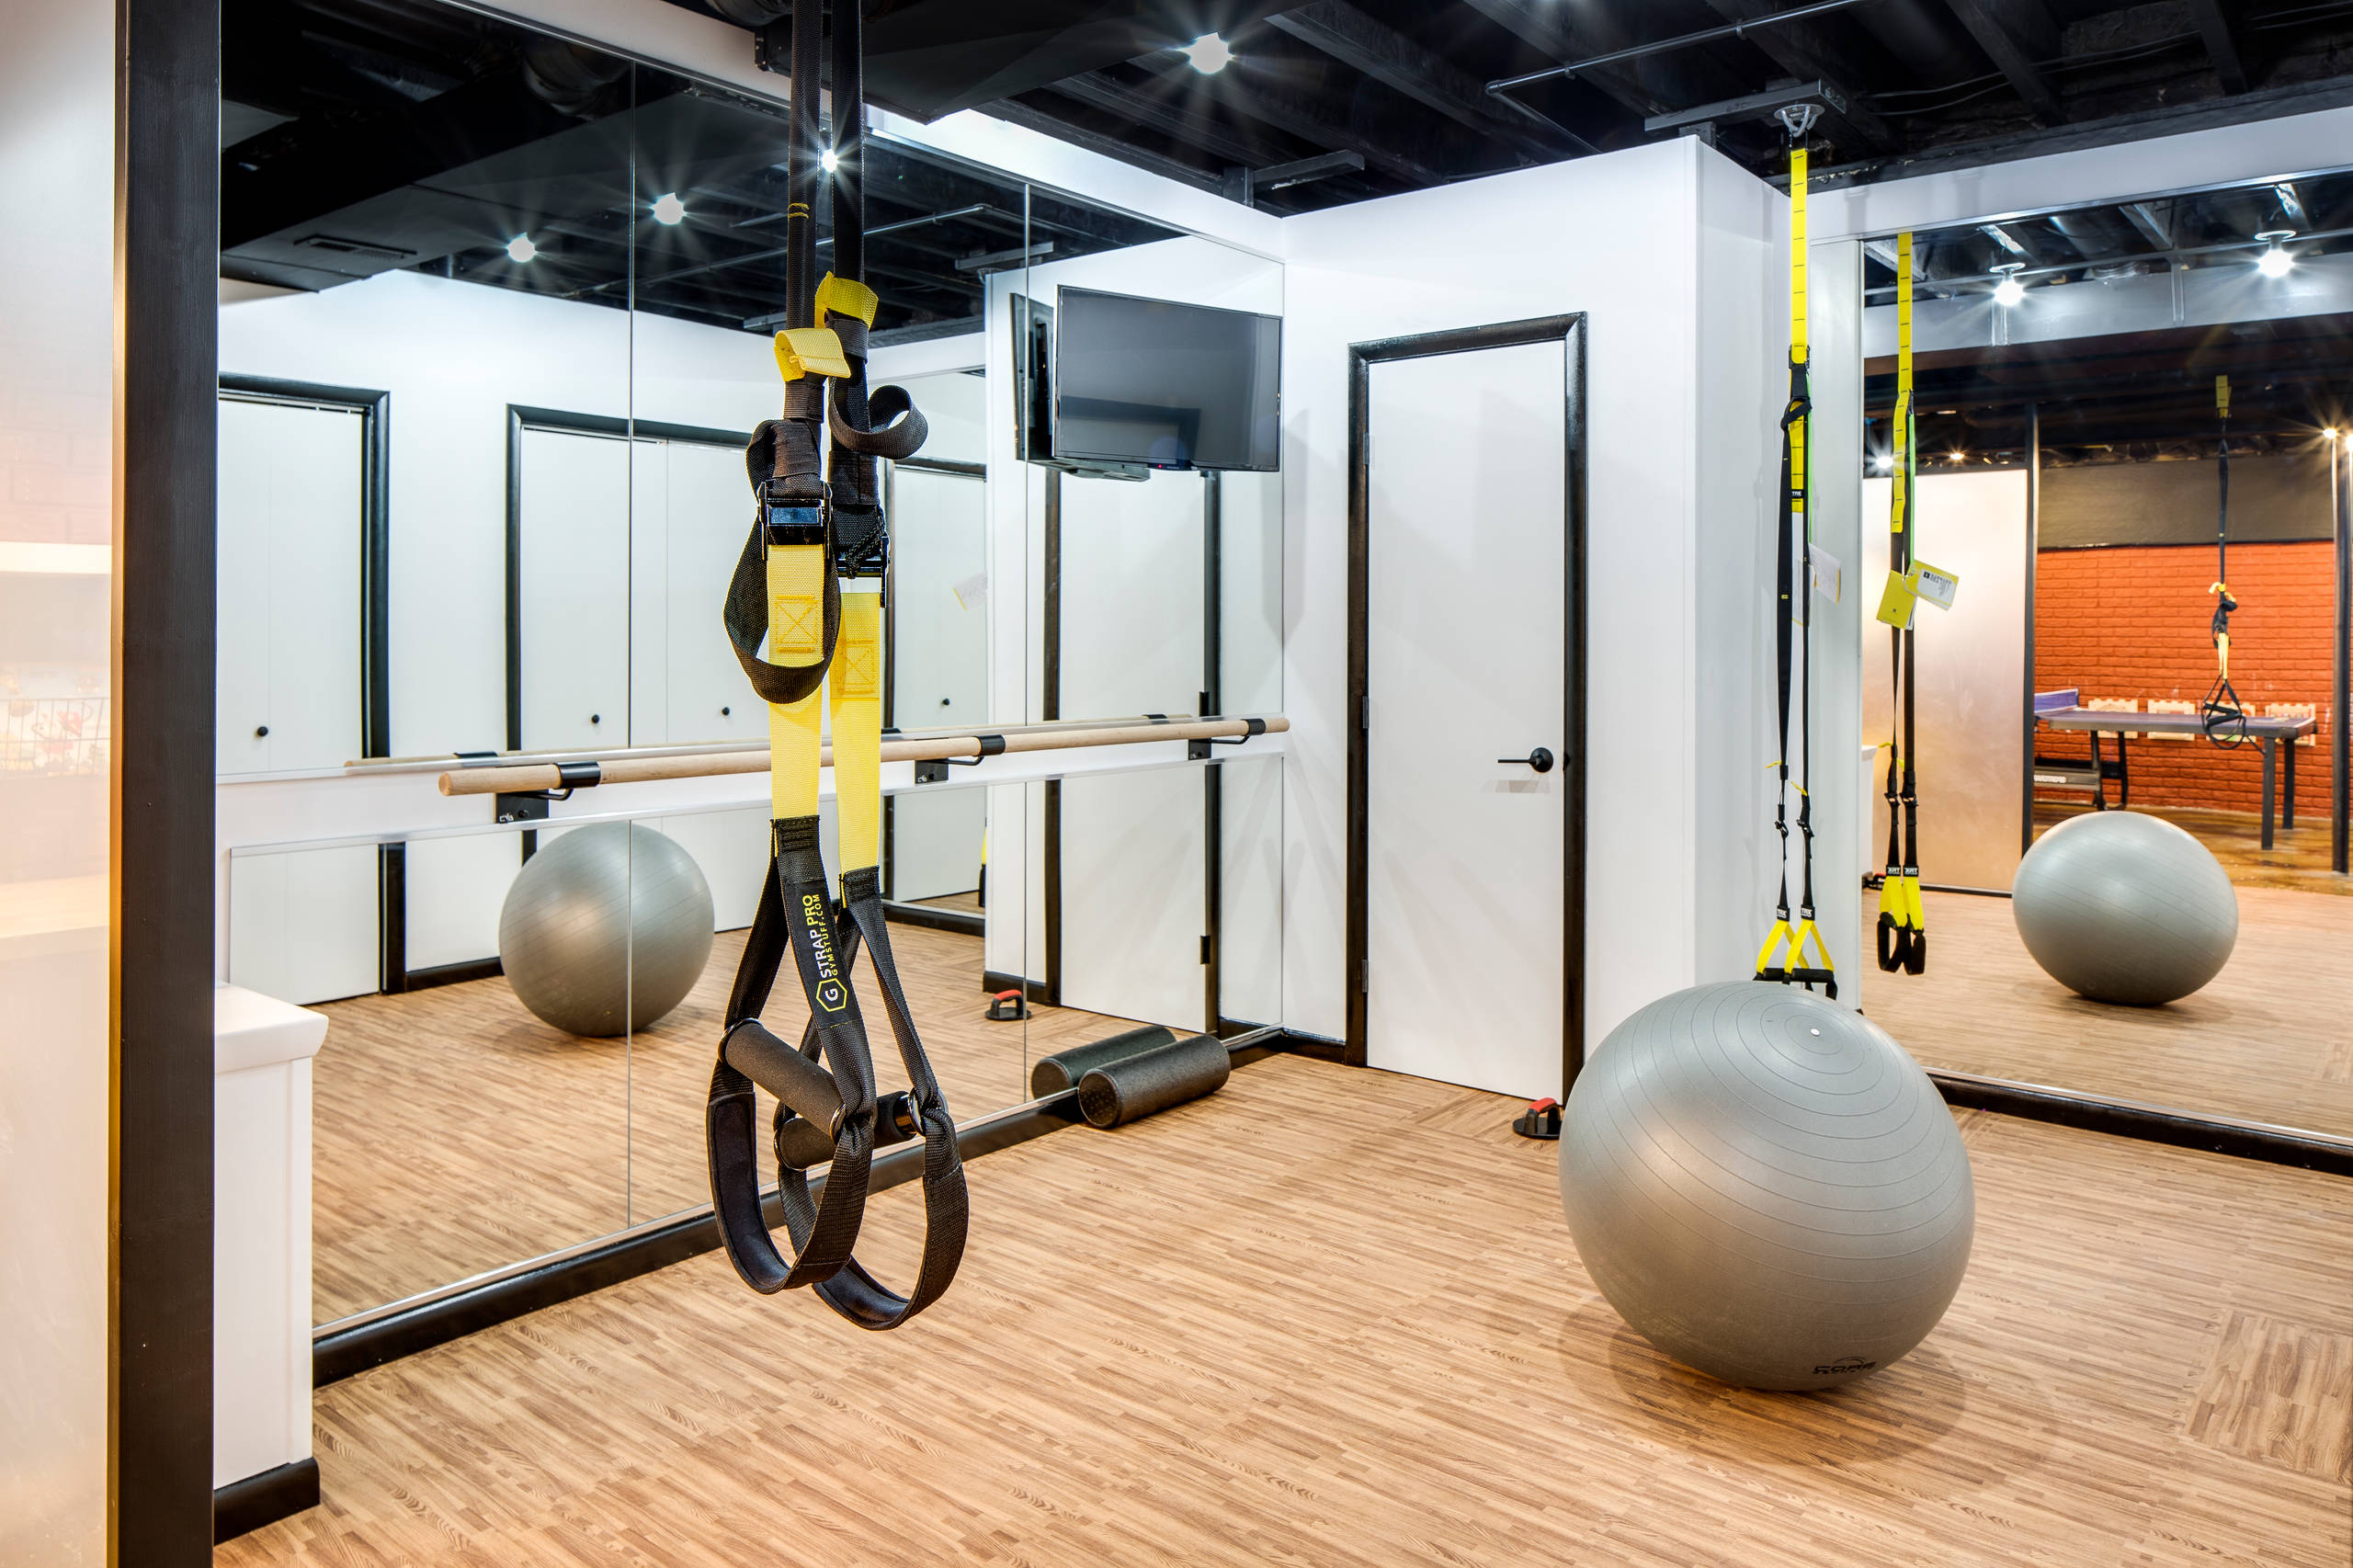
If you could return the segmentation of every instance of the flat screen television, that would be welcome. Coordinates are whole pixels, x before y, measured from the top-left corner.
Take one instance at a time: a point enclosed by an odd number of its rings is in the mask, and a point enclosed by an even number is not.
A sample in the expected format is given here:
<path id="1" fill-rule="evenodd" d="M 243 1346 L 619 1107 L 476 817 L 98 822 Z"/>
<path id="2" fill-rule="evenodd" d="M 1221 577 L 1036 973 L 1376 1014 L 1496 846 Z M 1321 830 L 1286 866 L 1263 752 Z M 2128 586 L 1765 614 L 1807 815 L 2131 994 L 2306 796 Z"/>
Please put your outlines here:
<path id="1" fill-rule="evenodd" d="M 1279 467 L 1280 317 L 1063 287 L 1054 313 L 1051 453 L 1060 462 L 1141 465 L 1156 468 L 1273 472 Z"/>

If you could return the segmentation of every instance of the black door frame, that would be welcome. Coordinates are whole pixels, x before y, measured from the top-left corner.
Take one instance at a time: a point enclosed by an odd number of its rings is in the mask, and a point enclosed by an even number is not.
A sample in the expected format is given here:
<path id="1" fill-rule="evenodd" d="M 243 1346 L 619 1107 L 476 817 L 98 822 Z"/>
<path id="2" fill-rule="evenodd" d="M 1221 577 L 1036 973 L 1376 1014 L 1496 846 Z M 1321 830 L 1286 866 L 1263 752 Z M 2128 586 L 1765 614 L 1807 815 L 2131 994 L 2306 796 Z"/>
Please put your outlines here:
<path id="1" fill-rule="evenodd" d="M 1366 713 L 1370 557 L 1369 395 L 1370 369 L 1376 364 L 1553 342 L 1564 347 L 1565 527 L 1563 778 L 1563 992 L 1562 1096 L 1573 1085 L 1584 1062 L 1586 820 L 1586 313 L 1571 313 L 1354 344 L 1349 351 L 1347 582 L 1347 843 L 1344 983 L 1348 1002 L 1343 1059 L 1351 1065 L 1367 1065 L 1369 912 L 1369 756 Z"/>
<path id="2" fill-rule="evenodd" d="M 361 757 L 390 757 L 388 641 L 389 626 L 390 432 L 388 391 L 346 387 L 224 372 L 218 378 L 221 393 L 241 401 L 348 410 L 361 419 Z"/>

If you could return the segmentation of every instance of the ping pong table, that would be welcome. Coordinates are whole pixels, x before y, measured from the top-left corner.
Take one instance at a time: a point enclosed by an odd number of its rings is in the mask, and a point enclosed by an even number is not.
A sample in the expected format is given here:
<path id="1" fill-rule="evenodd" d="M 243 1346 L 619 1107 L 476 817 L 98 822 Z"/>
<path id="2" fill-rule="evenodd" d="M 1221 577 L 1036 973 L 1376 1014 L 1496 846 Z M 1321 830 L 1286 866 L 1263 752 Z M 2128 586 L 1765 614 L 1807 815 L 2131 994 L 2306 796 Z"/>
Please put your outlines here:
<path id="1" fill-rule="evenodd" d="M 2201 713 L 2145 712 L 2088 709 L 2080 706 L 2077 687 L 2035 694 L 2034 713 L 2037 723 L 2055 731 L 2088 733 L 2092 753 L 2091 783 L 2097 811 L 2109 809 L 2105 783 L 2113 777 L 2119 784 L 2118 810 L 2130 808 L 2130 785 L 2125 739 L 2130 733 L 2203 736 L 2209 732 Z M 2317 722 L 2311 716 L 2265 716 L 2249 714 L 2222 732 L 2261 744 L 2262 812 L 2261 846 L 2268 850 L 2274 846 L 2275 815 L 2281 829 L 2292 831 L 2295 824 L 2295 741 L 2313 733 Z M 2104 760 L 2100 736 L 2105 733 L 2116 737 L 2116 757 L 2112 766 Z M 2048 759 L 2034 758 L 2040 782 Z M 2284 764 L 2279 754 L 2285 742 Z"/>

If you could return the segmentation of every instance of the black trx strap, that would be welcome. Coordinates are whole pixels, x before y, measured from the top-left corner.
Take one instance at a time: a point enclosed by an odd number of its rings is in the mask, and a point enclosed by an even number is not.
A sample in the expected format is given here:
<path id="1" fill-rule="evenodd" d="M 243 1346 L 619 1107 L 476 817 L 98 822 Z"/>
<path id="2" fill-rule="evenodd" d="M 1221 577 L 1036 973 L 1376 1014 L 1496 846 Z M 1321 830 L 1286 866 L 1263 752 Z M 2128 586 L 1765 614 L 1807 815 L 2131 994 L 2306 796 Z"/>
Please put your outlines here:
<path id="1" fill-rule="evenodd" d="M 1783 855 L 1775 921 L 1757 954 L 1756 980 L 1824 987 L 1828 996 L 1837 994 L 1833 964 L 1814 918 L 1810 787 L 1810 618 L 1806 602 L 1810 530 L 1810 456 L 1806 436 L 1811 406 L 1806 313 L 1806 131 L 1820 109 L 1807 104 L 1780 111 L 1790 142 L 1791 217 L 1791 333 L 1789 400 L 1781 415 L 1780 497 L 1776 506 L 1778 540 L 1775 606 L 1779 755 L 1776 762 L 1775 825 Z M 1789 891 L 1789 796 L 1794 787 L 1798 797 L 1797 824 L 1802 865 L 1798 919 L 1792 924 Z M 1793 684 L 1798 707 L 1800 784 L 1791 784 L 1790 734 Z M 1797 660 L 1800 626 L 1808 626 L 1802 665 Z M 1817 962 L 1806 962 L 1809 946 Z"/>
<path id="2" fill-rule="evenodd" d="M 1924 905 L 1920 897 L 1917 839 L 1915 713 L 1916 646 L 1911 619 L 1916 598 L 1914 594 L 1917 448 L 1912 356 L 1912 234 L 1898 235 L 1897 293 L 1898 329 L 1897 398 L 1893 418 L 1890 581 L 1906 585 L 1883 602 L 1880 618 L 1890 620 L 1892 646 L 1892 721 L 1896 732 L 1891 743 L 1885 793 L 1889 831 L 1877 926 L 1877 963 L 1883 972 L 1924 973 L 1927 945 Z"/>
<path id="3" fill-rule="evenodd" d="M 2228 419 L 2230 415 L 2230 389 L 2227 376 L 2216 376 L 2215 390 L 2219 426 L 2218 459 L 2217 576 L 2209 591 L 2217 600 L 2211 622 L 2211 637 L 2217 654 L 2217 676 L 2201 707 L 2205 733 L 2219 745 L 2237 745 L 2247 741 L 2246 713 L 2232 684 L 2229 671 L 2230 643 L 2229 616 L 2240 607 L 2227 587 L 2227 542 L 2229 484 Z"/>
<path id="4" fill-rule="evenodd" d="M 966 1238 L 968 1210 L 954 1124 L 913 1021 L 890 946 L 874 854 L 880 800 L 881 595 L 889 545 L 873 460 L 913 455 L 927 432 L 903 388 L 865 389 L 865 354 L 875 299 L 863 283 L 861 26 L 858 5 L 839 4 L 835 14 L 836 273 L 814 281 L 820 7 L 795 6 L 791 29 L 791 100 L 787 219 L 787 328 L 778 335 L 778 359 L 787 381 L 784 418 L 762 425 L 747 455 L 760 515 L 729 586 L 724 619 L 740 662 L 771 710 L 772 857 L 733 991 L 706 1112 L 714 1209 L 729 1257 L 745 1281 L 765 1294 L 811 1284 L 834 1311 L 866 1329 L 895 1328 L 938 1298 L 954 1277 Z M 881 1285 L 853 1259 L 876 1149 L 921 1137 L 926 1235 L 915 1288 L 904 1297 Z M 863 946 L 912 1086 L 878 1096 L 870 1047 L 850 974 Z M 837 903 L 827 891 L 819 833 L 820 695 L 830 686 L 842 871 Z M 755 1084 L 778 1098 L 772 1135 L 779 1167 L 778 1199 L 794 1250 L 790 1260 L 777 1248 L 761 1206 Z M 758 1019 L 789 949 L 811 1014 L 796 1049 Z M 821 451 L 820 426 L 831 433 L 830 484 Z M 819 1163 L 829 1166 L 820 1187 L 807 1175 Z"/>

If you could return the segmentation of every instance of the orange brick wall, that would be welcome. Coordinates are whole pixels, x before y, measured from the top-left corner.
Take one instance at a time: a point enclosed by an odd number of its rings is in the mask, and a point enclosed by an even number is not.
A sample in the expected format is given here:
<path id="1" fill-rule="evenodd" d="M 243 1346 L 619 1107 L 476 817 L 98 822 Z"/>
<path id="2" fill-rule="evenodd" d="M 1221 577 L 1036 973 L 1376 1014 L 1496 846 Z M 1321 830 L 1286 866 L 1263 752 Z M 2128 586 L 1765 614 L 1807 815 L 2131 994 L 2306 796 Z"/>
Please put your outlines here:
<path id="1" fill-rule="evenodd" d="M 2215 557 L 2211 548 L 2175 546 L 2046 551 L 2037 560 L 2035 660 L 2037 690 L 2077 687 L 2084 699 L 2126 698 L 2203 700 L 2216 672 L 2210 634 Z M 2326 822 L 2333 593 L 2332 545 L 2325 541 L 2234 545 L 2230 551 L 2230 583 L 2241 608 L 2232 616 L 2232 679 L 2244 706 L 2257 713 L 2270 702 L 2311 703 L 2319 712 L 2318 745 L 2298 747 L 2298 809 Z M 2260 747 L 2219 748 L 2204 741 L 2142 740 L 2130 744 L 2133 803 L 2253 811 L 2260 810 Z M 2086 738 L 2044 731 L 2037 748 L 2044 756 L 2087 756 Z"/>

